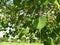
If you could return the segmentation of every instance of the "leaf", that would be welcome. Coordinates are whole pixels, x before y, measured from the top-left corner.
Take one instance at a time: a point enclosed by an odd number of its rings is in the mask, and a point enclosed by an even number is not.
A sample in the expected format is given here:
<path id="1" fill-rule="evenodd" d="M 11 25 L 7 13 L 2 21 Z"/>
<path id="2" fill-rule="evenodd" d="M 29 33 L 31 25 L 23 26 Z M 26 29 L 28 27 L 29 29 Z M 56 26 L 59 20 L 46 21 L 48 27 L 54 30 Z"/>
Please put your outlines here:
<path id="1" fill-rule="evenodd" d="M 47 19 L 46 16 L 41 16 L 43 17 L 39 18 L 39 21 L 37 25 L 37 29 L 41 30 L 46 24 Z"/>
<path id="2" fill-rule="evenodd" d="M 37 17 L 35 20 L 34 18 L 33 24 L 34 28 L 36 28 L 39 21 L 39 19 Z"/>
<path id="3" fill-rule="evenodd" d="M 57 5 L 59 10 L 60 6 L 57 0 L 54 1 L 55 5 Z"/>
<path id="4" fill-rule="evenodd" d="M 46 39 L 46 41 L 44 43 L 44 45 L 53 45 L 53 39 L 51 38 L 50 38 Z"/>
<path id="5" fill-rule="evenodd" d="M 56 18 L 57 23 L 60 23 L 60 14 L 59 12 Z"/>
<path id="6" fill-rule="evenodd" d="M 50 2 L 47 0 L 42 4 L 46 5 Z"/>
<path id="7" fill-rule="evenodd" d="M 24 29 L 22 33 L 24 34 L 27 34 L 29 31 L 29 27 L 27 27 L 25 31 Z"/>

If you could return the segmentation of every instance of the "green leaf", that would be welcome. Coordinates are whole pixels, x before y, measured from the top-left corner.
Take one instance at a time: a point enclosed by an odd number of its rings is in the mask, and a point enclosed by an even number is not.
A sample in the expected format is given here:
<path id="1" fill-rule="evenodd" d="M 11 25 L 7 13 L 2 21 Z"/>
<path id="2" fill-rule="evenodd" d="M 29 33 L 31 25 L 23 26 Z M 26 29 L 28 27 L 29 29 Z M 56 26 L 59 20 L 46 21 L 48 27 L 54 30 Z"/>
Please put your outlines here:
<path id="1" fill-rule="evenodd" d="M 24 34 L 27 34 L 29 31 L 29 27 L 27 27 L 25 31 L 24 29 L 22 33 Z"/>
<path id="2" fill-rule="evenodd" d="M 57 0 L 54 1 L 55 5 L 57 5 L 59 10 L 60 6 Z"/>
<path id="3" fill-rule="evenodd" d="M 44 45 L 53 45 L 53 39 L 51 38 L 50 38 L 46 39 L 46 41 L 44 43 Z"/>
<path id="4" fill-rule="evenodd" d="M 39 18 L 39 21 L 37 25 L 37 29 L 41 30 L 46 24 L 47 19 L 46 16 L 41 16 L 43 17 Z"/>
<path id="5" fill-rule="evenodd" d="M 60 13 L 58 13 L 58 16 L 57 14 L 56 19 L 57 23 L 60 23 Z"/>
<path id="6" fill-rule="evenodd" d="M 44 3 L 44 5 L 46 5 L 50 2 L 47 0 L 46 0 Z"/>

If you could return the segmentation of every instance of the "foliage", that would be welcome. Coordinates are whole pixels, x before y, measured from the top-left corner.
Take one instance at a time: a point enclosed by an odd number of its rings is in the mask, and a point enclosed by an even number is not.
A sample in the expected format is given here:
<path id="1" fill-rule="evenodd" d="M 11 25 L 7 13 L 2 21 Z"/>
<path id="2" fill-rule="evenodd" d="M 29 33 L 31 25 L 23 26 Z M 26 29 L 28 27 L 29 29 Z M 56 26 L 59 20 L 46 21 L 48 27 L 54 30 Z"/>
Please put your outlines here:
<path id="1" fill-rule="evenodd" d="M 60 42 L 60 19 L 59 21 L 60 17 L 60 0 L 0 0 L 0 41 L 18 41 L 16 40 L 20 41 L 21 39 L 21 41 L 34 42 L 40 42 L 45 44 L 46 45 L 52 45 L 54 44 L 52 43 L 57 44 Z"/>

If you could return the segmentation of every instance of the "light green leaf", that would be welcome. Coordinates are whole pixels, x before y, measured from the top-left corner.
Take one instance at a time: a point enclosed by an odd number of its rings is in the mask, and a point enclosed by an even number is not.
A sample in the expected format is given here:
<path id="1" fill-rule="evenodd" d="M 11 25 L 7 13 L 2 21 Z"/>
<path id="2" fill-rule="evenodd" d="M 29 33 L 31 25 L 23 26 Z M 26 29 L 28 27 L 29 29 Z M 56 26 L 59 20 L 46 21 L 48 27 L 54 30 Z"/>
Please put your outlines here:
<path id="1" fill-rule="evenodd" d="M 24 34 L 27 34 L 29 31 L 29 27 L 27 27 L 25 31 L 24 29 L 22 33 Z"/>
<path id="2" fill-rule="evenodd" d="M 41 16 L 43 17 L 39 18 L 39 21 L 37 25 L 37 29 L 41 30 L 46 24 L 47 19 L 46 16 Z"/>
<path id="3" fill-rule="evenodd" d="M 59 10 L 60 6 L 57 0 L 54 1 L 55 5 L 57 5 Z"/>

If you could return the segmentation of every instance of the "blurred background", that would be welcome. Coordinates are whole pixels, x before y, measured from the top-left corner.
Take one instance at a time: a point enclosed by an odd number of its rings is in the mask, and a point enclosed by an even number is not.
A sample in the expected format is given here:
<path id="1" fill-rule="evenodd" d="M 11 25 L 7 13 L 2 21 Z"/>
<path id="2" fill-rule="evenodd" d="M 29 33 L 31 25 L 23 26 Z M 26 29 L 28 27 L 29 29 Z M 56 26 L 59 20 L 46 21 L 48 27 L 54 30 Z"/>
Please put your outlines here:
<path id="1" fill-rule="evenodd" d="M 0 42 L 19 42 L 23 43 L 21 42 L 28 43 L 38 43 L 46 45 L 51 45 L 55 44 L 58 45 L 60 42 L 60 0 L 0 0 Z"/>

